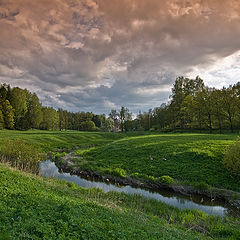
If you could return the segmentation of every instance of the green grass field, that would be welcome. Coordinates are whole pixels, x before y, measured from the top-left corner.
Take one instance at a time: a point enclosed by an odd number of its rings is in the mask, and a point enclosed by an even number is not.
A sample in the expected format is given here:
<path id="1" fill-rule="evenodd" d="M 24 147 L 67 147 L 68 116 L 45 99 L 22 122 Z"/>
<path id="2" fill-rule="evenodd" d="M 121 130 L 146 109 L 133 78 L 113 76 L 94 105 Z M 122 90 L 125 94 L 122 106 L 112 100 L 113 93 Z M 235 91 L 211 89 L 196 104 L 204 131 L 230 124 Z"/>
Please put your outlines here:
<path id="1" fill-rule="evenodd" d="M 79 159 L 78 165 L 85 169 L 89 169 L 102 172 L 112 169 L 119 168 L 126 170 L 128 175 L 139 173 L 140 174 L 145 174 L 149 176 L 159 177 L 164 175 L 168 175 L 181 182 L 189 184 L 203 182 L 216 187 L 240 191 L 240 177 L 232 176 L 230 172 L 225 169 L 222 163 L 223 156 L 226 149 L 237 137 L 237 135 L 203 134 L 151 134 L 141 136 L 127 137 L 99 146 L 90 149 L 82 153 L 83 159 Z"/>
<path id="2" fill-rule="evenodd" d="M 77 146 L 82 147 L 86 146 L 93 145 L 105 144 L 121 138 L 126 135 L 120 134 L 116 134 L 100 132 L 91 132 L 69 131 L 44 131 L 36 130 L 22 131 L 18 131 L 0 130 L 0 147 L 5 144 L 6 139 L 19 139 L 23 140 L 32 145 L 39 147 L 42 151 L 46 152 L 56 150 L 60 148 L 65 148 L 69 149 Z"/>
<path id="3" fill-rule="evenodd" d="M 25 240 L 30 239 L 48 240 L 53 239 L 65 239 L 133 239 L 187 239 L 191 240 L 196 239 L 238 239 L 240 236 L 240 232 L 237 219 L 224 218 L 209 216 L 199 212 L 187 210 L 181 211 L 162 203 L 145 199 L 139 196 L 128 196 L 124 194 L 112 193 L 104 194 L 102 191 L 94 189 L 84 189 L 73 184 L 52 179 L 46 179 L 30 174 L 21 172 L 17 170 L 11 170 L 7 166 L 0 164 L 0 180 L 1 184 L 0 191 L 0 239 L 10 240 L 19 239 Z"/>
<path id="4" fill-rule="evenodd" d="M 239 219 L 226 217 L 224 218 L 209 216 L 200 212 L 187 210 L 183 211 L 159 202 L 145 199 L 139 196 L 129 196 L 124 194 L 112 193 L 104 194 L 101 190 L 91 189 L 84 189 L 73 184 L 52 179 L 44 179 L 38 176 L 12 169 L 0 163 L 0 239 L 149 239 L 240 239 Z M 101 171 L 117 168 L 125 169 L 128 175 L 136 172 L 154 176 L 169 175 L 178 180 L 190 182 L 202 181 L 212 185 L 232 189 L 239 190 L 239 179 L 230 175 L 222 166 L 222 158 L 226 147 L 236 139 L 237 135 L 178 134 L 136 133 L 94 133 L 70 131 L 63 132 L 33 131 L 5 131 L 0 131 L 0 151 L 10 138 L 17 144 L 19 139 L 39 149 L 43 153 L 61 148 L 68 149 L 76 147 L 81 147 L 77 151 L 83 158 L 77 160 L 77 164 L 85 168 Z"/>
<path id="5" fill-rule="evenodd" d="M 227 146 L 233 143 L 237 138 L 237 134 L 188 134 L 190 133 L 179 134 L 138 133 L 139 132 L 127 133 L 80 132 L 78 131 L 41 131 L 37 130 L 31 131 L 0 131 L 0 149 L 8 139 L 20 139 L 41 149 L 42 152 L 54 151 L 60 148 L 70 149 L 76 147 L 85 148 L 90 146 L 90 149 L 76 152 L 82 157 L 74 163 L 84 169 L 88 169 L 101 172 L 103 173 L 113 169 L 120 168 L 126 171 L 127 175 L 142 174 L 149 176 L 159 177 L 164 175 L 168 175 L 178 181 L 189 184 L 203 182 L 215 187 L 240 191 L 240 178 L 233 175 L 225 169 L 222 163 L 223 156 Z"/>

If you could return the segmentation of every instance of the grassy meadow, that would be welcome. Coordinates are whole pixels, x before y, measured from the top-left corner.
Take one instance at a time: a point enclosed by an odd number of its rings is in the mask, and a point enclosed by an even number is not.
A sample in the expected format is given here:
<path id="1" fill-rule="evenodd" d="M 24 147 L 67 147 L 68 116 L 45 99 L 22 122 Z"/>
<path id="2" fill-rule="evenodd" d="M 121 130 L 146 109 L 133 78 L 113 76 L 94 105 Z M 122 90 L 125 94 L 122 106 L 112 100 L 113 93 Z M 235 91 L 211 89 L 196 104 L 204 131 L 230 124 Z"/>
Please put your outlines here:
<path id="1" fill-rule="evenodd" d="M 227 147 L 237 138 L 237 135 L 226 134 L 222 135 L 218 134 L 151 134 L 147 135 L 125 137 L 115 141 L 99 146 L 93 147 L 85 151 L 75 151 L 82 157 L 74 163 L 80 166 L 84 169 L 90 169 L 102 172 L 108 172 L 118 168 L 125 170 L 127 175 L 138 176 L 147 176 L 160 177 L 166 175 L 170 176 L 176 180 L 188 184 L 192 184 L 201 182 L 216 187 L 240 191 L 240 178 L 234 176 L 228 171 L 224 167 L 222 163 L 223 156 Z"/>
<path id="2" fill-rule="evenodd" d="M 139 196 L 130 196 L 112 192 L 105 194 L 100 190 L 94 189 L 86 189 L 79 187 L 74 184 L 52 179 L 45 179 L 35 175 L 11 169 L 5 165 L 0 164 L 0 180 L 1 184 L 0 191 L 0 239 L 37 239 L 41 240 L 60 239 L 139 239 L 210 239 L 214 238 L 219 239 L 238 239 L 240 236 L 240 232 L 237 219 L 208 216 L 200 212 L 187 210 L 181 211 L 175 208 L 153 200 L 148 200 Z"/>
<path id="3" fill-rule="evenodd" d="M 122 170 L 129 176 L 146 178 L 150 177 L 157 178 L 166 175 L 181 183 L 189 184 L 202 183 L 210 185 L 215 187 L 228 189 L 236 191 L 240 191 L 240 178 L 233 175 L 225 169 L 222 163 L 223 156 L 227 147 L 237 139 L 237 134 L 220 134 L 178 133 L 156 133 L 142 132 L 116 133 L 94 132 L 64 131 L 41 131 L 37 130 L 25 131 L 10 131 L 4 130 L 0 132 L 0 150 L 5 145 L 16 145 L 17 141 L 22 141 L 44 154 L 51 151 L 75 149 L 76 157 L 74 161 L 75 166 L 79 166 L 84 170 L 90 170 L 97 171 L 104 174 L 114 172 L 116 168 Z"/>
<path id="4" fill-rule="evenodd" d="M 86 189 L 79 187 L 74 184 L 54 179 L 45 179 L 39 176 L 14 169 L 7 164 L 0 164 L 0 239 L 153 239 L 240 239 L 239 219 L 231 217 L 220 217 L 208 216 L 200 211 L 181 210 L 153 200 L 149 200 L 139 196 L 129 196 L 124 194 L 110 192 L 105 194 L 101 190 L 93 189 Z M 156 177 L 167 175 L 173 177 L 176 181 L 189 183 L 202 182 L 214 186 L 239 191 L 240 181 L 237 177 L 232 176 L 222 165 L 222 159 L 226 148 L 237 139 L 237 135 L 231 134 L 185 134 L 133 133 L 112 133 L 65 131 L 12 131 L 2 130 L 0 134 L 0 153 L 13 148 L 29 151 L 24 157 L 24 162 L 29 161 L 31 153 L 39 153 L 45 155 L 50 151 L 73 149 L 76 155 L 75 164 L 84 169 L 89 169 L 104 173 L 116 169 L 123 169 L 128 175 L 137 176 L 152 176 Z"/>

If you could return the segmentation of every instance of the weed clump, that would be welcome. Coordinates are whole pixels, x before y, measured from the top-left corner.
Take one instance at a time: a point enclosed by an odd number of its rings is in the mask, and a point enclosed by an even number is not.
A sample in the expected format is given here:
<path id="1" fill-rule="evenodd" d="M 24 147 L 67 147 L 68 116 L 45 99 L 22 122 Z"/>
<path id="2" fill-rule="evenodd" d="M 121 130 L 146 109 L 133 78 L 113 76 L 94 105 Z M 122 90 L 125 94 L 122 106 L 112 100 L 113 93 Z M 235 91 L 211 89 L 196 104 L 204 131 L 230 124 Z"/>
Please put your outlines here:
<path id="1" fill-rule="evenodd" d="M 234 145 L 229 146 L 226 152 L 223 160 L 223 164 L 224 164 L 226 168 L 234 174 L 236 175 L 240 175 L 240 139 L 233 144 Z"/>
<path id="2" fill-rule="evenodd" d="M 66 156 L 67 153 L 65 152 L 60 152 L 62 153 L 58 152 L 52 152 L 51 155 L 51 157 L 55 159 L 56 160 L 58 160 L 63 157 Z"/>
<path id="3" fill-rule="evenodd" d="M 172 177 L 168 176 L 162 176 L 158 178 L 158 180 L 160 183 L 167 184 L 173 184 L 174 183 L 174 179 Z"/>
<path id="4" fill-rule="evenodd" d="M 39 164 L 43 159 L 43 155 L 40 150 L 32 145 L 30 145 L 19 139 L 15 139 L 17 140 L 6 140 L 5 144 L 1 147 L 0 152 L 0 161 L 4 163 L 8 163 L 13 167 L 17 168 L 24 171 L 35 173 L 39 173 Z"/>
<path id="5" fill-rule="evenodd" d="M 156 182 L 163 184 L 172 184 L 174 183 L 174 179 L 172 178 L 173 177 L 167 176 L 156 177 L 144 174 L 141 174 L 137 172 L 135 172 L 130 175 L 132 178 L 139 179 L 144 179 L 145 181 Z"/>
<path id="6" fill-rule="evenodd" d="M 194 188 L 198 189 L 199 190 L 207 190 L 211 187 L 206 183 L 201 181 L 202 182 L 198 182 L 197 184 L 197 182 L 193 184 Z"/>
<path id="7" fill-rule="evenodd" d="M 116 169 L 109 169 L 105 170 L 105 172 L 117 177 L 126 178 L 127 173 L 126 172 L 124 169 L 118 168 L 114 168 Z"/>

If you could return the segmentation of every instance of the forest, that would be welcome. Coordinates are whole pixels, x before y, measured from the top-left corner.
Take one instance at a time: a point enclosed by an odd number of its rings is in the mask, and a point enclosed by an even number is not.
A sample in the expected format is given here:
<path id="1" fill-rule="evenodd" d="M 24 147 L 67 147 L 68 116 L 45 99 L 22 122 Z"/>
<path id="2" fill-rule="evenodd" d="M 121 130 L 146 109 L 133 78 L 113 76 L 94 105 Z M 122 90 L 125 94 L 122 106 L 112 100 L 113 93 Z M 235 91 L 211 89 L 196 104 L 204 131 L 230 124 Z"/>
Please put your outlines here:
<path id="1" fill-rule="evenodd" d="M 95 114 L 91 112 L 78 112 L 74 113 L 61 109 L 56 110 L 51 107 L 42 106 L 37 95 L 28 91 L 27 89 L 23 89 L 5 84 L 0 85 L 0 128 L 23 130 L 31 129 L 54 130 L 73 130 L 96 131 L 148 131 L 199 130 L 207 130 L 211 133 L 213 130 L 217 130 L 221 133 L 224 130 L 228 129 L 232 132 L 239 129 L 240 121 L 240 83 L 220 89 L 212 88 L 205 86 L 204 81 L 199 77 L 192 79 L 184 77 L 178 77 L 175 82 L 172 88 L 172 92 L 167 103 L 163 103 L 159 106 L 142 113 L 141 110 L 135 118 L 128 108 L 123 106 L 119 110 L 113 109 L 107 117 L 105 114 Z"/>

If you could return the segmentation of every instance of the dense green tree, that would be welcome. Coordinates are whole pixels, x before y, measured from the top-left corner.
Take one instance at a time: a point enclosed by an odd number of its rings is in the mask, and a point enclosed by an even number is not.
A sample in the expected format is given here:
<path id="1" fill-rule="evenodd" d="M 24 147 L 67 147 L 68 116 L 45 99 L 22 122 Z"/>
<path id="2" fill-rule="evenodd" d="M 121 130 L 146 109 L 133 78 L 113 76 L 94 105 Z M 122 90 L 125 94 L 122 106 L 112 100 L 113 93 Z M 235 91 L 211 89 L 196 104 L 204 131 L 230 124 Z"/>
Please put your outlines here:
<path id="1" fill-rule="evenodd" d="M 59 128 L 59 116 L 56 110 L 50 107 L 43 107 L 42 110 L 43 117 L 43 121 L 40 124 L 40 128 L 46 130 L 58 130 Z"/>
<path id="2" fill-rule="evenodd" d="M 4 116 L 1 109 L 0 110 L 0 129 L 3 129 L 4 127 Z"/>
<path id="3" fill-rule="evenodd" d="M 96 127 L 93 121 L 89 120 L 88 120 L 81 122 L 80 126 L 80 130 L 88 131 L 92 131 L 96 130 Z"/>
<path id="4" fill-rule="evenodd" d="M 191 79 L 182 77 L 178 77 L 175 82 L 172 89 L 171 102 L 169 107 L 173 117 L 172 119 L 174 128 L 178 127 L 183 128 L 185 128 L 185 124 L 184 120 L 181 115 L 181 108 L 184 100 L 186 96 L 190 95 L 194 95 L 196 91 L 203 88 L 204 84 L 202 79 L 198 77 L 195 78 L 197 79 Z"/>
<path id="5" fill-rule="evenodd" d="M 8 92 L 10 92 L 10 86 L 6 84 L 2 84 L 1 86 L 0 84 L 0 98 L 3 102 L 4 101 L 7 99 L 8 101 L 8 94 L 9 96 Z"/>
<path id="6" fill-rule="evenodd" d="M 34 93 L 35 94 L 30 94 L 30 96 L 28 100 L 28 109 L 27 116 L 30 128 L 35 128 L 35 129 L 39 128 L 40 124 L 41 123 L 43 119 L 42 106 L 36 94 Z"/>
<path id="7" fill-rule="evenodd" d="M 2 102 L 2 111 L 4 119 L 4 126 L 8 129 L 13 129 L 14 127 L 14 110 L 9 101 L 8 100 L 4 100 L 6 101 Z"/>
<path id="8" fill-rule="evenodd" d="M 105 120 L 102 124 L 101 129 L 104 131 L 108 131 L 109 132 L 113 131 L 114 127 L 114 123 L 113 119 L 109 118 L 105 119 Z"/>
<path id="9" fill-rule="evenodd" d="M 30 94 L 25 88 L 24 90 L 18 87 L 14 87 L 16 88 L 12 88 L 10 94 L 10 103 L 14 109 L 15 111 L 15 128 L 18 129 L 23 129 L 25 128 L 26 120 L 24 119 L 27 112 L 27 101 Z"/>
<path id="10" fill-rule="evenodd" d="M 154 108 L 153 112 L 152 113 L 152 127 L 156 130 L 163 129 L 167 125 L 166 118 L 167 105 L 164 103 L 162 103 L 160 107 L 158 107 Z"/>
<path id="11" fill-rule="evenodd" d="M 221 90 L 213 89 L 212 94 L 212 105 L 213 109 L 214 119 L 213 119 L 217 129 L 219 129 L 219 130 L 221 134 L 223 126 L 224 118 L 224 112 L 222 106 L 223 105 L 222 100 L 223 102 L 222 96 L 222 92 Z"/>
<path id="12" fill-rule="evenodd" d="M 200 109 L 201 113 L 202 116 L 205 121 L 206 124 L 210 131 L 210 133 L 212 132 L 212 128 L 213 118 L 214 111 L 213 98 L 212 92 L 213 90 L 207 87 L 205 87 L 200 90 L 197 91 L 195 97 L 195 101 L 197 101 L 197 104 Z"/>
<path id="13" fill-rule="evenodd" d="M 132 117 L 131 113 L 130 113 L 128 108 L 122 106 L 120 111 L 119 114 L 120 123 L 121 131 L 123 132 L 124 130 L 127 131 L 129 130 L 129 121 L 133 120 L 132 119 Z"/>
<path id="14" fill-rule="evenodd" d="M 106 115 L 104 114 L 99 114 L 101 115 L 94 114 L 91 120 L 94 122 L 96 127 L 101 128 L 104 123 L 106 120 Z"/>
<path id="15" fill-rule="evenodd" d="M 234 89 L 230 86 L 229 88 L 223 88 L 222 91 L 222 106 L 223 112 L 227 120 L 228 120 L 231 131 L 232 133 L 233 131 L 233 127 L 235 118 L 237 114 L 237 97 L 235 94 L 235 93 Z"/>

